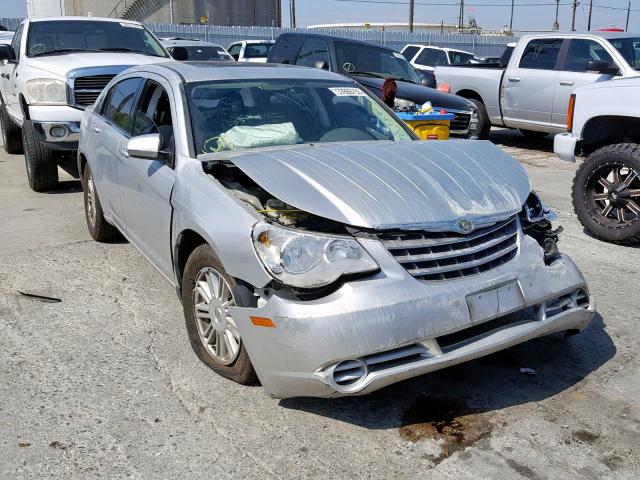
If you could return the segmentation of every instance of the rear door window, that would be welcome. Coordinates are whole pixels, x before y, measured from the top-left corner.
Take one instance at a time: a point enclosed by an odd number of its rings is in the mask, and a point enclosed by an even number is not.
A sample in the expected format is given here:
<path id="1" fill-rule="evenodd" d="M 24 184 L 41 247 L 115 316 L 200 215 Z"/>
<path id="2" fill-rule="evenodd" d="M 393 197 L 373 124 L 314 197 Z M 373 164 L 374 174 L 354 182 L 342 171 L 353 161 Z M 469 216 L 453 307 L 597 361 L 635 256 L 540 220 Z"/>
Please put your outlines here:
<path id="1" fill-rule="evenodd" d="M 325 63 L 329 67 L 329 58 L 328 47 L 325 41 L 317 38 L 309 38 L 304 42 L 296 61 L 296 65 L 310 67 L 314 67 L 319 63 Z"/>
<path id="2" fill-rule="evenodd" d="M 527 44 L 520 60 L 519 67 L 528 69 L 555 70 L 556 63 L 563 40 L 561 39 L 534 39 Z"/>
<path id="3" fill-rule="evenodd" d="M 415 62 L 418 64 L 430 66 L 443 65 L 447 65 L 447 60 L 446 53 L 443 51 L 429 48 L 425 48 L 418 56 Z"/>
<path id="4" fill-rule="evenodd" d="M 142 78 L 130 78 L 120 82 L 113 86 L 105 99 L 102 110 L 102 116 L 108 121 L 126 133 L 130 132 L 133 121 L 133 110 L 137 94 L 143 82 Z"/>
<path id="5" fill-rule="evenodd" d="M 404 57 L 409 61 L 411 61 L 420 48 L 421 47 L 414 46 L 410 46 L 408 47 L 407 47 L 401 52 Z"/>

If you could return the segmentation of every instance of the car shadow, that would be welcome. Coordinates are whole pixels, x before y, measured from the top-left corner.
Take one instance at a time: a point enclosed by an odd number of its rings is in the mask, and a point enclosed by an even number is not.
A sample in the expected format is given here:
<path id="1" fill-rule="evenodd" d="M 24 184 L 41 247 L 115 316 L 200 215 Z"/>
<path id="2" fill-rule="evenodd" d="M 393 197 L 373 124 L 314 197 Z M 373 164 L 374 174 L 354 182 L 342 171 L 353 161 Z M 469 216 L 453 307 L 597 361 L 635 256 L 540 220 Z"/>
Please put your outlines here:
<path id="1" fill-rule="evenodd" d="M 446 429 L 447 422 L 453 424 L 454 440 L 456 425 L 460 426 L 471 415 L 482 415 L 509 407 L 547 399 L 573 387 L 615 355 L 616 347 L 606 331 L 602 317 L 597 313 L 590 326 L 581 334 L 565 338 L 563 334 L 554 334 L 533 340 L 485 357 L 398 383 L 365 396 L 333 399 L 301 398 L 286 399 L 279 401 L 282 407 L 316 414 L 370 429 L 400 429 L 400 435 L 414 441 L 421 428 Z"/>
<path id="2" fill-rule="evenodd" d="M 63 181 L 60 181 L 54 189 L 44 192 L 47 194 L 62 194 L 75 193 L 82 192 L 82 185 L 80 180 L 67 180 Z"/>
<path id="3" fill-rule="evenodd" d="M 517 130 L 503 129 L 492 129 L 490 135 L 489 140 L 499 146 L 511 147 L 535 150 L 544 152 L 553 153 L 554 135 L 550 134 L 542 137 L 534 138 L 526 137 Z"/>

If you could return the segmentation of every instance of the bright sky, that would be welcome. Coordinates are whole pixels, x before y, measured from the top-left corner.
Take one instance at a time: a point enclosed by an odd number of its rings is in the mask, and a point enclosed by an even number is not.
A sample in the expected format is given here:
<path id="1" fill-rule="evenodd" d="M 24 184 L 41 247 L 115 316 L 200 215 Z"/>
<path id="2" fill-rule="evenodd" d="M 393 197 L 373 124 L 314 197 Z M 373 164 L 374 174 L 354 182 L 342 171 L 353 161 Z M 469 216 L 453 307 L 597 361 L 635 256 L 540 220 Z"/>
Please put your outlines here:
<path id="1" fill-rule="evenodd" d="M 408 21 L 408 0 L 362 0 L 358 2 L 337 0 L 296 0 L 296 16 L 298 26 L 322 23 L 394 21 Z M 556 0 L 515 0 L 514 30 L 527 30 L 550 29 L 555 17 Z M 486 28 L 500 28 L 509 22 L 511 0 L 465 0 L 465 16 L 471 15 L 475 17 L 479 25 Z M 415 0 L 415 22 L 457 23 L 459 0 Z M 593 0 L 592 27 L 599 28 L 615 25 L 624 28 L 628 0 Z M 25 12 L 25 0 L 0 0 L 0 17 L 10 17 L 23 16 Z M 573 0 L 560 0 L 559 22 L 562 30 L 569 30 L 571 26 L 571 5 Z M 586 29 L 590 0 L 580 0 L 576 16 L 577 29 Z M 632 9 L 629 27 L 630 31 L 640 31 L 640 0 L 630 0 Z M 289 26 L 289 0 L 282 0 L 283 24 Z"/>

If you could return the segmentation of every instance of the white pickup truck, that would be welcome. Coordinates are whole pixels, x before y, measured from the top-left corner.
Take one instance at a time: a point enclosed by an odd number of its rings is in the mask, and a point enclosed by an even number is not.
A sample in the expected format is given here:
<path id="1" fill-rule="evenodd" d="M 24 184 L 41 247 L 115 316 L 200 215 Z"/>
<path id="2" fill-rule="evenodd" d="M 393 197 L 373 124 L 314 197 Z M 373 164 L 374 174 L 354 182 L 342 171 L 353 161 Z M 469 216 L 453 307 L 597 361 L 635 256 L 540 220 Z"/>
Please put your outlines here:
<path id="1" fill-rule="evenodd" d="M 116 74 L 131 66 L 170 60 L 169 54 L 152 33 L 139 23 L 130 21 L 84 17 L 56 17 L 58 18 L 27 19 L 18 28 L 10 45 L 0 45 L 0 121 L 5 150 L 9 153 L 25 153 L 26 168 L 30 186 L 35 192 L 52 189 L 58 182 L 58 165 L 65 167 L 75 165 L 75 155 L 78 145 L 81 119 L 84 108 L 93 104 L 103 89 Z M 135 92 L 131 92 L 131 98 L 123 98 L 122 102 L 133 103 Z"/>
<path id="2" fill-rule="evenodd" d="M 482 131 L 488 133 L 491 125 L 520 129 L 524 135 L 535 136 L 564 132 L 569 98 L 574 89 L 583 85 L 609 80 L 615 77 L 632 77 L 640 75 L 640 38 L 639 34 L 599 32 L 586 34 L 567 33 L 531 35 L 522 37 L 515 47 L 506 66 L 486 65 L 444 66 L 436 68 L 436 79 L 439 86 L 468 99 L 477 105 Z"/>
<path id="3" fill-rule="evenodd" d="M 589 155 L 578 168 L 573 183 L 572 194 L 574 209 L 582 225 L 593 235 L 603 240 L 618 243 L 640 243 L 640 78 L 614 80 L 582 87 L 574 91 L 570 99 L 567 121 L 567 133 L 555 135 L 554 150 L 563 160 L 575 161 L 576 153 Z"/>

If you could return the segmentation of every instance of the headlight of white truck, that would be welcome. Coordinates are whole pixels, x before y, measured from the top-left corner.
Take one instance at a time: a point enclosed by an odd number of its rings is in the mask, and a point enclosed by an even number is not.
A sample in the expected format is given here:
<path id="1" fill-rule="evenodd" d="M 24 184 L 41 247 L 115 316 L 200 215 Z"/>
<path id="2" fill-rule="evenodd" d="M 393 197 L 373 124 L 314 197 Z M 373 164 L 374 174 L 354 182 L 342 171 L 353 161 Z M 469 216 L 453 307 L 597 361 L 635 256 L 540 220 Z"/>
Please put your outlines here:
<path id="1" fill-rule="evenodd" d="M 63 105 L 67 104 L 66 89 L 66 85 L 64 81 L 53 79 L 34 79 L 26 81 L 26 88 L 27 100 L 30 105 Z"/>
<path id="2" fill-rule="evenodd" d="M 373 271 L 379 268 L 377 264 L 355 239 L 344 236 L 336 236 L 313 233 L 308 233 L 280 227 L 261 221 L 253 229 L 253 241 L 259 257 L 266 268 L 273 277 L 290 286 L 301 288 L 314 288 L 330 284 L 343 275 Z"/>

